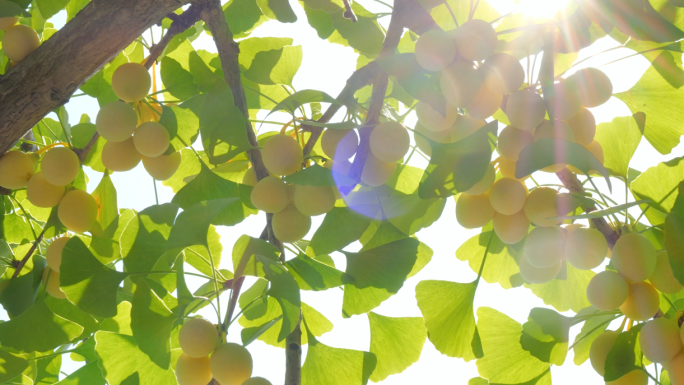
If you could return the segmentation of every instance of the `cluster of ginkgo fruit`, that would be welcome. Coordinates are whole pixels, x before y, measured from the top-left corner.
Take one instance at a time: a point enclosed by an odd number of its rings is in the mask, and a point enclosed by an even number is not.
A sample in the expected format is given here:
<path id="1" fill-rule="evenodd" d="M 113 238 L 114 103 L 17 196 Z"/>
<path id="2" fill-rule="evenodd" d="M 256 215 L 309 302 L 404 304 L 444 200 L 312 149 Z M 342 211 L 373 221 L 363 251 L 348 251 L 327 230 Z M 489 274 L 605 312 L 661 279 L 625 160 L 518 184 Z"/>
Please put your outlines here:
<path id="1" fill-rule="evenodd" d="M 0 19 L 0 30 L 5 30 L 2 40 L 2 48 L 5 55 L 10 59 L 10 67 L 23 60 L 36 49 L 40 46 L 40 38 L 36 32 L 30 27 L 26 25 L 18 24 L 19 17 L 4 17 Z"/>
<path id="2" fill-rule="evenodd" d="M 188 318 L 179 331 L 179 344 L 183 352 L 178 359 L 176 366 L 176 376 L 179 385 L 205 385 L 211 382 L 212 378 L 222 385 L 272 385 L 269 381 L 261 377 L 251 377 L 253 366 L 252 356 L 246 348 L 238 344 L 222 342 L 216 326 L 201 318 Z"/>

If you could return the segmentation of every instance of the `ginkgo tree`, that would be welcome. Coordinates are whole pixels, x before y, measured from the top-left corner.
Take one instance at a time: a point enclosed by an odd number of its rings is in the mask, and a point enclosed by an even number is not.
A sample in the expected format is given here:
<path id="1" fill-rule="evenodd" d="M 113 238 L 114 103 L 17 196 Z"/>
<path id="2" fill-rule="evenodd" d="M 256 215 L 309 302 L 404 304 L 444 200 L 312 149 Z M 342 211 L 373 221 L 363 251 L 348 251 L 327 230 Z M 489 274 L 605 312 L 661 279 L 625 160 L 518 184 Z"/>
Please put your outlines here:
<path id="1" fill-rule="evenodd" d="M 252 375 L 255 360 L 248 345 L 257 340 L 283 349 L 285 385 L 357 385 L 397 376 L 418 361 L 427 339 L 442 355 L 476 363 L 479 375 L 468 384 L 552 384 L 551 367 L 563 365 L 572 349 L 576 366 L 588 361 L 607 384 L 684 384 L 684 158 L 675 158 L 640 172 L 629 163 L 642 139 L 664 156 L 671 153 L 684 133 L 682 46 L 684 35 L 684 2 L 672 0 L 571 0 L 552 19 L 515 11 L 502 15 L 485 0 L 396 0 L 383 15 L 348 0 L 227 0 L 0 0 L 0 272 L 0 301 L 9 319 L 0 324 L 0 384 L 268 385 L 270 380 Z M 463 228 L 481 230 L 455 252 L 478 276 L 473 282 L 425 280 L 416 285 L 415 298 L 422 317 L 388 317 L 373 312 L 434 258 L 431 246 L 418 240 L 443 215 L 453 216 Z M 302 49 L 287 37 L 248 37 L 265 23 L 303 23 L 322 40 L 354 49 L 358 66 L 336 98 L 321 89 L 293 90 L 292 81 L 302 62 Z M 343 290 L 342 316 L 367 316 L 371 339 L 368 351 L 341 349 L 318 341 L 335 326 L 321 313 L 301 300 L 301 291 Z M 617 93 L 601 68 L 579 68 L 578 53 L 607 35 L 619 44 L 594 56 L 622 47 L 650 61 L 650 67 L 629 91 Z M 125 173 L 139 165 L 174 192 L 172 200 L 137 211 L 120 206 L 111 173 Z M 474 308 L 476 292 L 483 281 L 500 284 L 502 290 L 524 287 L 549 306 L 531 309 L 524 325 L 490 307 Z M 222 244 L 217 226 L 240 233 L 243 220 L 262 211 L 266 213 L 260 238 L 241 235 L 233 245 Z M 100 108 L 71 126 L 67 103 L 74 95 L 94 97 Z M 598 125 L 592 111 L 615 96 L 633 113 Z M 85 364 L 59 381 L 62 355 Z M 213 39 L 217 54 L 194 48 L 192 42 L 205 33 Z M 610 199 L 615 181 L 625 185 L 625 204 Z M 103 176 L 95 189 L 88 194 L 86 168 Z M 57 30 L 50 19 L 66 13 L 67 24 Z M 144 38 L 151 28 L 162 31 L 157 43 Z M 344 271 L 335 267 L 333 253 L 347 259 Z M 192 291 L 185 278 L 200 278 L 204 284 Z M 302 6 L 307 20 L 298 20 L 292 6 Z M 456 212 L 443 212 L 449 198 L 456 200 Z M 414 156 L 426 159 L 425 168 L 409 162 Z M 256 131 L 258 123 L 278 127 Z M 226 340 L 238 332 L 241 344 Z M 538 184 L 540 176 L 556 183 Z M 266 121 L 272 115 L 289 121 Z"/>

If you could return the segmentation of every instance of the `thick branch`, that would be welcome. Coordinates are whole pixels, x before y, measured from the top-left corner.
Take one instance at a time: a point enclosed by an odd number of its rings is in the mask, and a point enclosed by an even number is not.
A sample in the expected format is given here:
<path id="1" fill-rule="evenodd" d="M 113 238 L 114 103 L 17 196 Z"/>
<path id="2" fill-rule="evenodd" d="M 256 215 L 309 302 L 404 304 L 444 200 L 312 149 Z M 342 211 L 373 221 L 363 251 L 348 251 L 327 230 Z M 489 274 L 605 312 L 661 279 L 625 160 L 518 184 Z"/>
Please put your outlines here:
<path id="1" fill-rule="evenodd" d="M 68 23 L 30 55 L 0 78 L 0 154 L 6 152 L 20 138 L 49 112 L 66 103 L 77 88 L 112 59 L 146 30 L 173 11 L 191 0 L 94 0 L 78 13 L 74 19 Z"/>

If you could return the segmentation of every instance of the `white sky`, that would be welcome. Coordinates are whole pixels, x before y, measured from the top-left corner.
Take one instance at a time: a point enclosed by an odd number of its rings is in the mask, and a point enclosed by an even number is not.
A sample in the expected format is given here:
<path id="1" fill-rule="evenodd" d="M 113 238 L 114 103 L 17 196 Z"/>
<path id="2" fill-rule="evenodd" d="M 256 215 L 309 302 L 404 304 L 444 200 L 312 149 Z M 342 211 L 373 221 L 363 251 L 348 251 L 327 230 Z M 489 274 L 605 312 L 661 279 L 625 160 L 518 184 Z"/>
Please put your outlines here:
<path id="1" fill-rule="evenodd" d="M 302 8 L 294 1 L 290 2 L 299 19 L 296 24 L 282 24 L 275 21 L 268 22 L 256 29 L 251 37 L 292 37 L 295 45 L 302 45 L 304 56 L 298 75 L 293 79 L 296 90 L 319 89 L 333 96 L 337 95 L 355 68 L 357 56 L 352 49 L 321 40 L 307 22 Z M 459 261 L 455 256 L 456 248 L 480 231 L 462 229 L 455 220 L 455 204 L 453 199 L 449 199 L 440 220 L 429 228 L 417 233 L 418 238 L 434 250 L 433 259 L 420 273 L 406 281 L 401 291 L 374 310 L 378 314 L 397 317 L 422 316 L 415 301 L 415 285 L 422 280 L 443 280 L 469 283 L 477 277 L 466 262 Z M 369 327 L 366 315 L 343 319 L 341 313 L 343 292 L 337 288 L 323 292 L 302 291 L 302 300 L 326 316 L 335 325 L 333 330 L 319 338 L 322 343 L 335 347 L 362 350 L 368 350 L 370 345 Z M 396 385 L 414 383 L 453 384 L 466 384 L 470 378 L 479 376 L 474 361 L 469 362 L 441 355 L 427 339 L 420 361 L 401 374 L 390 376 L 382 385 Z M 531 307 L 548 307 L 526 288 L 504 290 L 497 284 L 488 284 L 482 280 L 479 286 L 474 307 L 488 306 L 504 313 L 521 323 L 525 322 Z M 114 174 L 112 178 L 117 188 L 119 207 L 141 210 L 156 203 L 152 181 L 141 164 L 132 171 Z M 254 376 L 263 376 L 276 385 L 284 382 L 284 351 L 256 341 L 248 347 L 254 358 Z M 627 90 L 636 83 L 649 64 L 644 58 L 639 56 L 602 68 L 612 80 L 615 93 Z M 237 227 L 219 227 L 224 251 L 221 267 L 232 270 L 230 255 L 235 240 L 244 233 L 258 238 L 265 224 L 264 213 L 249 218 Z M 603 384 L 602 378 L 595 373 L 588 362 L 578 368 L 572 363 L 573 353 L 569 352 L 564 366 L 552 368 L 553 383 L 557 385 L 582 383 L 589 384 Z M 644 171 L 660 162 L 684 155 L 684 145 L 679 145 L 670 155 L 662 156 L 643 139 L 631 163 L 632 168 Z M 82 113 L 87 113 L 94 122 L 98 109 L 97 101 L 85 96 L 71 100 L 67 107 L 72 125 L 77 124 Z M 612 98 L 607 104 L 593 110 L 598 122 L 611 121 L 614 117 L 632 115 L 619 99 Z M 526 8 L 542 14 L 564 2 L 555 0 L 531 0 L 523 2 Z M 596 66 L 633 53 L 627 49 L 618 49 L 586 62 L 581 66 Z M 608 37 L 598 41 L 591 47 L 580 52 L 580 59 L 618 44 Z M 491 0 L 491 4 L 503 14 L 518 7 L 513 0 Z M 192 44 L 196 48 L 216 52 L 213 40 L 204 34 Z M 360 0 L 360 4 L 373 12 L 388 12 L 388 8 L 371 0 Z M 160 203 L 170 201 L 173 196 L 172 190 L 157 182 Z M 619 203 L 624 203 L 624 184 L 613 180 L 614 199 Z M 87 168 L 89 192 L 96 187 L 102 175 Z M 236 323 L 229 331 L 228 340 L 240 343 L 240 326 Z M 64 355 L 63 371 L 70 373 L 80 366 Z M 340 253 L 332 254 L 338 269 L 344 270 L 346 261 Z M 538 183 L 558 183 L 554 175 L 546 174 L 538 178 Z M 58 28 L 66 21 L 63 11 L 51 20 Z M 213 310 L 206 308 L 199 312 L 212 322 L 216 322 Z M 424 167 L 426 163 L 420 156 L 414 156 L 411 161 L 412 166 Z M 204 281 L 188 276 L 188 282 L 192 290 Z M 311 237 L 323 216 L 313 219 L 314 225 L 307 238 Z M 228 293 L 222 297 L 222 308 L 227 309 Z M 576 325 L 571 331 L 571 341 L 581 327 Z M 359 243 L 348 246 L 350 252 L 360 248 Z M 260 131 L 274 129 L 278 126 L 264 125 Z M 413 116 L 406 120 L 409 127 L 416 121 Z M 385 27 L 390 18 L 383 18 L 379 20 Z M 279 120 L 275 114 L 268 120 Z M 302 358 L 307 357 L 305 345 Z M 202 147 L 198 140 L 196 148 Z"/>

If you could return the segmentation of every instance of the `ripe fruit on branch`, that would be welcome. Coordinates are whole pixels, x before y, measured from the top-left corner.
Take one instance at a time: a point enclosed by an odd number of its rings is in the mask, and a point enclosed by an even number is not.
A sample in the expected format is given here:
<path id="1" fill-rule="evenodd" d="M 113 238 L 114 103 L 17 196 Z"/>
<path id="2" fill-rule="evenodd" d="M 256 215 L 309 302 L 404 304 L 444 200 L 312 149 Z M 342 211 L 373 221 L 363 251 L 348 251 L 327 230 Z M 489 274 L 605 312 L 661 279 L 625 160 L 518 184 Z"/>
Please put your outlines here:
<path id="1" fill-rule="evenodd" d="M 479 92 L 474 95 L 474 99 L 468 103 L 466 107 L 468 114 L 473 118 L 483 120 L 492 116 L 499 108 L 503 100 L 503 96 L 492 91 L 485 87 L 481 87 Z"/>
<path id="2" fill-rule="evenodd" d="M 68 148 L 64 147 L 55 147 L 46 152 L 43 156 L 41 162 L 41 171 L 44 177 L 47 182 L 56 186 L 64 186 L 73 182 L 79 174 L 80 168 L 80 161 L 75 152 Z"/>
<path id="3" fill-rule="evenodd" d="M 179 385 L 206 385 L 210 383 L 213 377 L 210 366 L 210 360 L 208 356 L 197 358 L 191 357 L 184 353 L 179 356 L 176 366 L 176 377 Z"/>
<path id="4" fill-rule="evenodd" d="M 17 17 L 4 17 L 0 18 L 0 30 L 6 30 L 13 26 L 18 22 L 19 18 Z"/>
<path id="5" fill-rule="evenodd" d="M 355 130 L 348 130 L 326 129 L 322 135 L 320 140 L 322 149 L 327 156 L 332 159 L 345 160 L 351 158 L 356 153 L 358 146 L 358 136 Z"/>
<path id="6" fill-rule="evenodd" d="M 648 321 L 642 328 L 639 335 L 639 341 L 641 349 L 644 355 L 649 361 L 659 363 L 667 363 L 677 355 L 684 346 L 680 338 L 680 330 L 675 320 L 664 318 L 658 318 Z"/>
<path id="7" fill-rule="evenodd" d="M 96 221 L 98 206 L 94 198 L 86 192 L 81 190 L 73 190 L 68 192 L 62 199 L 58 207 L 58 217 L 63 225 L 75 233 L 82 233 L 91 230 Z"/>
<path id="8" fill-rule="evenodd" d="M 42 281 L 45 286 L 46 292 L 53 297 L 58 299 L 62 299 L 66 298 L 66 294 L 61 290 L 60 285 L 60 273 L 57 272 L 49 268 L 43 269 Z"/>
<path id="9" fill-rule="evenodd" d="M 566 120 L 571 118 L 578 114 L 582 107 L 582 98 L 579 90 L 575 83 L 571 81 L 563 80 L 554 85 L 553 91 L 554 107 L 554 119 Z"/>
<path id="10" fill-rule="evenodd" d="M 299 212 L 308 216 L 315 216 L 327 213 L 333 209 L 336 200 L 332 187 L 325 186 L 295 185 L 294 188 L 294 197 L 293 202 Z"/>
<path id="11" fill-rule="evenodd" d="M 684 287 L 675 277 L 672 270 L 668 254 L 666 250 L 659 250 L 656 255 L 657 260 L 655 269 L 653 273 L 649 278 L 650 283 L 661 292 L 667 294 L 675 294 L 682 290 Z"/>
<path id="12" fill-rule="evenodd" d="M 593 142 L 596 131 L 596 122 L 592 112 L 583 107 L 577 115 L 567 120 L 567 123 L 573 132 L 574 140 L 575 142 L 584 146 L 588 146 Z"/>
<path id="13" fill-rule="evenodd" d="M 211 372 L 216 380 L 222 385 L 240 385 L 250 378 L 252 373 L 253 363 L 251 355 L 248 350 L 240 345 L 233 343 L 223 343 L 215 350 L 210 359 Z"/>
<path id="14" fill-rule="evenodd" d="M 456 55 L 456 46 L 453 37 L 437 27 L 422 34 L 416 42 L 415 49 L 415 55 L 419 65 L 426 70 L 431 71 L 440 71 L 447 67 L 454 59 Z"/>
<path id="15" fill-rule="evenodd" d="M 490 163 L 487 168 L 484 177 L 472 187 L 464 193 L 471 195 L 480 195 L 486 193 L 490 189 L 494 182 L 496 177 L 496 172 L 494 166 Z"/>
<path id="16" fill-rule="evenodd" d="M 45 208 L 57 206 L 64 195 L 66 191 L 65 186 L 56 186 L 46 181 L 42 172 L 37 172 L 29 181 L 26 188 L 27 198 L 34 206 Z"/>
<path id="17" fill-rule="evenodd" d="M 682 352 L 665 365 L 664 363 L 664 368 L 668 371 L 670 378 L 671 385 L 684 385 L 684 352 Z"/>
<path id="18" fill-rule="evenodd" d="M 593 368 L 599 375 L 604 376 L 605 374 L 605 365 L 607 357 L 614 345 L 616 340 L 620 333 L 616 331 L 606 331 L 598 336 L 592 343 L 590 350 L 590 361 Z"/>
<path id="19" fill-rule="evenodd" d="M 613 87 L 611 81 L 601 70 L 594 68 L 586 68 L 578 71 L 567 79 L 572 82 L 578 90 L 584 106 L 590 108 L 600 106 L 609 100 L 613 91 Z"/>
<path id="20" fill-rule="evenodd" d="M 586 293 L 588 301 L 596 308 L 602 311 L 608 311 L 617 309 L 625 302 L 629 294 L 629 283 L 619 274 L 615 272 L 607 270 L 599 273 L 593 277 L 588 284 Z"/>
<path id="21" fill-rule="evenodd" d="M 500 132 L 498 139 L 498 150 L 501 155 L 511 160 L 517 160 L 522 149 L 534 142 L 534 138 L 530 132 L 521 130 L 509 125 Z"/>
<path id="22" fill-rule="evenodd" d="M 52 241 L 48 247 L 46 252 L 46 256 L 47 264 L 50 268 L 58 273 L 60 272 L 60 267 L 62 258 L 62 254 L 64 247 L 70 238 L 66 237 L 62 237 Z"/>
<path id="23" fill-rule="evenodd" d="M 483 80 L 479 71 L 474 67 L 472 62 L 458 61 L 452 64 L 441 73 L 440 82 L 440 87 L 443 94 L 448 103 L 454 107 L 465 108 L 474 100 L 484 86 Z"/>
<path id="24" fill-rule="evenodd" d="M 397 162 L 385 162 L 378 159 L 370 152 L 367 156 L 362 172 L 361 181 L 367 185 L 373 187 L 377 187 L 382 185 L 390 179 L 396 168 Z"/>
<path id="25" fill-rule="evenodd" d="M 645 321 L 654 316 L 659 308 L 659 295 L 656 289 L 648 282 L 636 282 L 629 285 L 629 294 L 626 301 L 620 306 L 620 309 L 627 317 L 636 321 Z"/>
<path id="26" fill-rule="evenodd" d="M 565 252 L 567 261 L 579 270 L 589 270 L 598 267 L 604 261 L 608 251 L 607 241 L 601 232 L 592 228 L 580 228 L 567 231 L 566 239 Z"/>
<path id="27" fill-rule="evenodd" d="M 497 34 L 491 24 L 483 20 L 478 19 L 474 19 L 465 23 L 458 28 L 454 35 L 455 46 L 459 54 L 469 61 L 478 61 L 485 60 L 493 54 L 498 42 Z"/>
<path id="28" fill-rule="evenodd" d="M 568 124 L 564 121 L 556 120 L 552 122 L 548 120 L 544 120 L 535 130 L 534 137 L 535 142 L 542 139 L 551 138 L 549 139 L 564 140 L 570 142 L 574 142 L 574 133 Z M 556 173 L 563 169 L 566 165 L 564 162 L 564 154 L 559 151 L 555 153 L 555 160 L 558 162 L 541 170 L 545 172 Z"/>
<path id="29" fill-rule="evenodd" d="M 465 228 L 481 228 L 494 218 L 495 212 L 490 203 L 489 197 L 487 194 L 477 195 L 470 195 L 462 192 L 459 197 L 456 204 L 456 218 L 459 224 Z"/>
<path id="30" fill-rule="evenodd" d="M 135 131 L 133 139 L 136 150 L 143 156 L 150 157 L 156 157 L 165 153 L 170 145 L 170 136 L 166 128 L 158 122 L 147 122 L 140 125 Z"/>
<path id="31" fill-rule="evenodd" d="M 142 158 L 135 147 L 133 137 L 128 137 L 130 138 L 122 142 L 106 142 L 102 149 L 102 162 L 105 167 L 111 171 L 120 172 L 128 171 L 136 167 L 140 162 Z"/>
<path id="32" fill-rule="evenodd" d="M 458 110 L 447 102 L 446 105 L 445 115 L 444 115 L 433 108 L 430 104 L 422 102 L 418 102 L 416 106 L 416 113 L 419 123 L 427 130 L 433 132 L 440 132 L 448 129 L 455 123 L 458 116 Z"/>
<path id="33" fill-rule="evenodd" d="M 252 190 L 251 195 L 251 201 L 255 208 L 270 213 L 276 213 L 285 209 L 291 202 L 290 192 L 288 186 L 280 179 L 274 176 L 268 176 L 257 182 Z"/>
<path id="34" fill-rule="evenodd" d="M 555 265 L 563 259 L 564 255 L 565 235 L 560 227 L 535 227 L 527 236 L 525 243 L 525 249 L 524 254 L 529 262 L 535 267 L 540 268 L 547 268 Z"/>
<path id="35" fill-rule="evenodd" d="M 150 157 L 142 156 L 143 166 L 150 176 L 157 180 L 163 181 L 172 177 L 179 168 L 182 158 L 180 150 L 167 155 L 162 155 L 155 157 Z"/>
<path id="36" fill-rule="evenodd" d="M 136 63 L 125 63 L 117 68 L 113 74 L 111 84 L 113 90 L 117 97 L 126 102 L 136 102 L 144 98 L 149 92 L 151 85 L 151 77 L 147 70 L 142 64 Z"/>
<path id="37" fill-rule="evenodd" d="M 638 233 L 624 234 L 618 239 L 613 248 L 612 253 L 612 263 L 615 268 L 621 275 L 629 280 L 636 282 L 643 281 L 649 278 L 655 270 L 657 260 L 656 255 L 656 251 L 651 242 L 644 236 Z"/>
<path id="38" fill-rule="evenodd" d="M 11 61 L 18 63 L 22 61 L 36 49 L 40 46 L 40 39 L 37 33 L 31 27 L 24 25 L 16 25 L 6 30 L 2 38 L 2 47 L 5 54 Z"/>
<path id="39" fill-rule="evenodd" d="M 541 124 L 544 119 L 546 112 L 546 106 L 543 98 L 533 91 L 524 89 L 513 92 L 507 99 L 505 107 L 505 112 L 510 121 L 513 126 L 521 130 L 529 131 Z"/>
<path id="40" fill-rule="evenodd" d="M 486 59 L 484 63 L 479 69 L 482 75 L 485 86 L 494 92 L 503 95 L 509 94 L 517 90 L 523 85 L 525 76 L 524 70 L 517 58 L 509 54 L 503 53 L 496 53 Z"/>
<path id="41" fill-rule="evenodd" d="M 521 241 L 527 234 L 530 225 L 530 221 L 527 218 L 522 210 L 514 215 L 505 215 L 498 213 L 493 217 L 493 226 L 494 230 L 501 241 L 507 244 L 515 244 Z"/>
<path id="42" fill-rule="evenodd" d="M 189 318 L 182 326 L 179 333 L 179 344 L 184 353 L 190 357 L 197 358 L 206 357 L 214 351 L 219 344 L 219 336 L 216 327 L 206 320 L 199 318 Z"/>
<path id="43" fill-rule="evenodd" d="M 12 150 L 0 156 L 0 186 L 9 189 L 17 189 L 26 187 L 29 181 L 35 173 L 35 166 L 33 161 L 29 155 L 17 150 Z"/>
<path id="44" fill-rule="evenodd" d="M 544 187 L 540 187 L 532 190 L 526 200 L 524 208 L 525 214 L 530 221 L 536 225 L 542 227 L 547 227 L 559 225 L 562 220 L 560 219 L 549 219 L 551 218 L 558 217 L 557 204 L 557 200 L 558 192 L 552 188 Z"/>
<path id="45" fill-rule="evenodd" d="M 516 179 L 520 181 L 525 179 L 530 176 L 528 175 L 520 179 L 516 178 L 516 167 L 517 169 L 516 161 L 508 159 L 502 156 L 500 156 L 498 162 L 499 166 L 499 170 L 502 176 L 506 178 Z"/>
<path id="46" fill-rule="evenodd" d="M 291 204 L 283 210 L 273 215 L 272 224 L 273 230 L 275 237 L 283 242 L 291 243 L 302 239 L 309 232 L 311 225 L 311 218 L 298 210 L 294 204 Z"/>
<path id="47" fill-rule="evenodd" d="M 370 150 L 376 158 L 384 162 L 396 162 L 402 159 L 408 151 L 410 144 L 410 140 L 407 129 L 400 123 L 393 121 L 378 124 L 371 133 L 369 141 Z"/>
<path id="48" fill-rule="evenodd" d="M 135 130 L 137 121 L 137 116 L 135 111 L 132 107 L 125 103 L 120 101 L 115 101 L 106 104 L 100 108 L 96 120 L 96 128 L 99 135 L 109 142 L 121 142 L 129 139 Z"/>
<path id="49" fill-rule="evenodd" d="M 303 150 L 297 140 L 289 136 L 282 134 L 277 134 L 268 138 L 263 146 L 262 152 L 263 162 L 270 173 L 274 175 L 289 175 L 299 170 L 303 161 Z"/>
<path id="50" fill-rule="evenodd" d="M 527 196 L 527 189 L 522 183 L 515 179 L 507 178 L 501 178 L 494 183 L 491 188 L 489 194 L 489 198 L 492 208 L 497 212 L 506 215 L 512 215 L 522 210 L 525 204 Z"/>
<path id="51" fill-rule="evenodd" d="M 527 281 L 534 284 L 543 284 L 552 281 L 559 273 L 562 267 L 563 261 L 559 261 L 554 265 L 544 268 L 539 268 L 532 265 L 524 255 L 520 259 L 519 267 L 521 276 Z"/>

